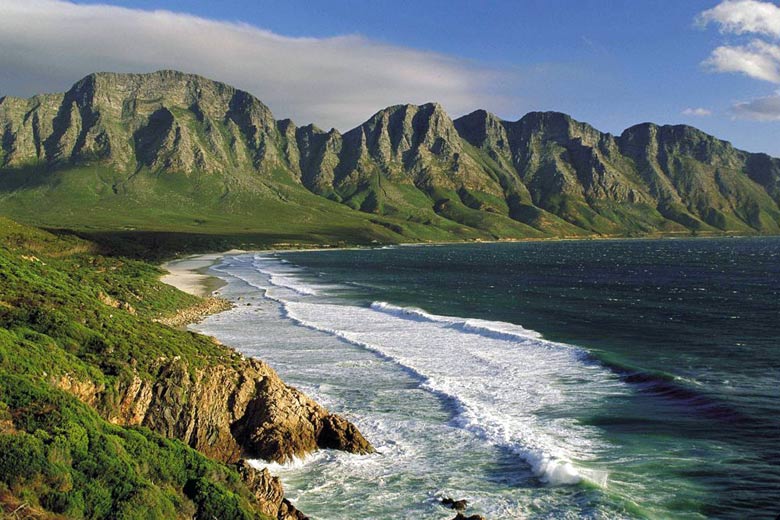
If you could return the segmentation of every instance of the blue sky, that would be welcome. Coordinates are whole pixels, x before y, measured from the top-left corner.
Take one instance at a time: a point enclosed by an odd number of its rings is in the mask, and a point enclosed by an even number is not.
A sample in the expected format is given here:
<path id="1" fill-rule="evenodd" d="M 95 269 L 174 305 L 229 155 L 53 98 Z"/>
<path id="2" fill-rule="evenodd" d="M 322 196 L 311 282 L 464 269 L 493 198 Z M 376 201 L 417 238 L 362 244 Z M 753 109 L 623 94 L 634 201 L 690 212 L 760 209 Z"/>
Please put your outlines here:
<path id="1" fill-rule="evenodd" d="M 244 87 L 269 105 L 277 117 L 292 116 L 297 122 L 347 130 L 387 104 L 439 100 L 454 117 L 482 107 L 512 121 L 532 110 L 560 110 L 614 134 L 633 124 L 646 121 L 691 124 L 747 150 L 780 155 L 780 83 L 780 53 L 780 8 L 768 0 L 626 0 L 469 1 L 275 1 L 224 0 L 220 2 L 159 0 L 111 1 L 107 3 L 129 9 L 109 11 L 94 1 L 89 12 L 72 13 L 78 6 L 52 0 L 0 0 L 0 16 L 10 4 L 18 16 L 41 20 L 41 13 L 51 14 L 52 23 L 43 37 L 71 53 L 51 64 L 32 43 L 20 43 L 21 33 L 15 38 L 10 66 L 21 71 L 14 79 L 0 79 L 0 94 L 29 95 L 38 90 L 61 90 L 96 67 L 137 71 L 170 68 L 189 70 Z M 58 16 L 68 18 L 70 24 L 107 24 L 120 17 L 129 24 L 82 42 L 58 41 L 74 28 L 57 25 Z M 134 23 L 151 32 L 144 41 L 160 37 L 157 47 L 131 55 L 115 43 L 98 41 L 125 38 L 123 30 L 131 32 Z M 206 53 L 183 26 L 211 21 L 228 22 L 209 30 L 210 47 Z M 156 9 L 195 16 L 182 18 L 150 15 Z M 701 13 L 714 8 L 705 24 L 696 22 Z M 755 70 L 756 56 L 765 60 L 763 72 Z M 734 51 L 713 61 L 714 50 Z M 143 48 L 144 42 L 129 42 L 125 46 Z M 247 25 L 261 32 L 244 34 Z M 759 53 L 752 42 L 765 42 Z M 88 53 L 81 48 L 103 49 Z M 215 50 L 224 47 L 224 57 Z"/>

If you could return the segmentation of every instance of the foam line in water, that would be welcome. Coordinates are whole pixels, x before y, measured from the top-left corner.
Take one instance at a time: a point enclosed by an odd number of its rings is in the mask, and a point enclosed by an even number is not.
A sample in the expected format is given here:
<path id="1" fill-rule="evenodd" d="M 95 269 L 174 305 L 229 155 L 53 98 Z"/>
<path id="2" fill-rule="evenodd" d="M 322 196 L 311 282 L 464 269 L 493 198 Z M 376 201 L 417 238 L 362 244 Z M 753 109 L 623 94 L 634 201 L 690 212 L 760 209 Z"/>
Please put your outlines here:
<path id="1" fill-rule="evenodd" d="M 289 267 L 289 262 L 285 260 L 282 266 L 282 259 L 272 259 L 268 257 L 259 256 L 255 256 L 253 264 L 258 271 L 268 276 L 270 283 L 275 286 L 285 288 L 303 296 L 313 296 L 319 294 L 318 289 L 311 284 L 307 284 L 291 274 L 295 272 L 294 268 Z"/>
<path id="2" fill-rule="evenodd" d="M 405 356 L 402 351 L 362 340 L 365 334 L 343 330 L 322 325 L 325 320 L 306 319 L 313 312 L 321 316 L 325 313 L 349 313 L 360 308 L 345 309 L 347 306 L 282 301 L 287 316 L 301 325 L 336 336 L 354 345 L 374 351 L 383 357 L 394 361 L 419 377 L 423 387 L 456 405 L 456 421 L 457 425 L 474 433 L 491 443 L 508 449 L 527 462 L 535 474 L 543 481 L 552 485 L 571 485 L 586 480 L 602 486 L 606 484 L 607 477 L 606 472 L 577 468 L 564 451 L 555 446 L 554 440 L 542 431 L 536 431 L 533 427 L 499 413 L 484 402 L 483 395 L 470 396 L 462 384 L 445 376 L 432 374 L 418 363 L 414 356 Z M 528 416 L 522 420 L 530 422 Z"/>
<path id="3" fill-rule="evenodd" d="M 502 339 L 513 341 L 531 338 L 539 339 L 543 336 L 536 331 L 517 325 L 505 322 L 476 319 L 468 319 L 432 314 L 417 308 L 396 306 L 386 302 L 377 301 L 372 303 L 371 308 L 378 311 L 388 313 L 404 319 L 419 319 L 446 324 L 454 328 L 458 328 L 465 332 L 474 333 L 489 336 L 496 339 Z"/>
<path id="4" fill-rule="evenodd" d="M 467 430 L 490 443 L 510 451 L 526 462 L 541 481 L 554 485 L 569 485 L 584 481 L 605 487 L 608 472 L 586 468 L 573 461 L 593 459 L 602 442 L 596 431 L 564 417 L 576 416 L 575 411 L 592 400 L 623 391 L 623 384 L 614 374 L 595 364 L 585 362 L 581 349 L 544 340 L 538 333 L 513 324 L 435 315 L 419 309 L 398 307 L 385 302 L 376 302 L 370 307 L 324 303 L 315 298 L 318 288 L 297 278 L 298 269 L 268 257 L 254 257 L 253 271 L 243 270 L 230 274 L 264 291 L 265 296 L 281 304 L 283 314 L 298 324 L 336 337 L 348 343 L 371 351 L 397 364 L 419 379 L 421 386 L 453 406 L 453 426 Z"/>

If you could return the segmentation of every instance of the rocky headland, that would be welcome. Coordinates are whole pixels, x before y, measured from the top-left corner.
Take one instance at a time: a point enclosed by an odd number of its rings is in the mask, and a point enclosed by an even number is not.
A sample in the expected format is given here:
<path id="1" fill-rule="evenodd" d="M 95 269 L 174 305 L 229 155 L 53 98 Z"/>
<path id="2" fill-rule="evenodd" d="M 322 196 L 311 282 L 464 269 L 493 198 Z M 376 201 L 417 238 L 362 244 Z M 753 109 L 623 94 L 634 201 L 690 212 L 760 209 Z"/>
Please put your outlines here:
<path id="1" fill-rule="evenodd" d="M 163 271 L 148 263 L 96 254 L 96 246 L 70 235 L 59 236 L 0 219 L 0 449 L 0 516 L 22 505 L 40 518 L 105 517 L 111 512 L 126 511 L 145 518 L 191 517 L 206 518 L 302 519 L 306 517 L 285 499 L 280 480 L 247 464 L 249 458 L 283 463 L 320 449 L 335 449 L 357 454 L 373 453 L 373 447 L 346 418 L 332 413 L 295 388 L 284 383 L 270 366 L 258 359 L 248 359 L 214 339 L 181 329 L 186 322 L 231 307 L 225 299 L 195 297 L 158 282 Z"/>

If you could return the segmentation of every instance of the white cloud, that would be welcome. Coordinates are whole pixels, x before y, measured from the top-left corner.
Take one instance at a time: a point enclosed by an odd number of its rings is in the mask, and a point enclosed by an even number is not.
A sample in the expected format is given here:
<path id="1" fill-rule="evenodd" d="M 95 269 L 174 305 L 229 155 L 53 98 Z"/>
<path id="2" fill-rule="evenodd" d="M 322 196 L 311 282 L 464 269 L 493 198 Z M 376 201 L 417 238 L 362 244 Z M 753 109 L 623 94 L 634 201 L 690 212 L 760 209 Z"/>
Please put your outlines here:
<path id="1" fill-rule="evenodd" d="M 743 45 L 722 45 L 713 50 L 709 58 L 702 63 L 713 72 L 740 73 L 759 80 L 780 83 L 780 46 L 771 40 L 780 39 L 780 6 L 772 2 L 759 0 L 725 0 L 713 8 L 700 13 L 696 20 L 699 25 L 704 26 L 715 24 L 719 26 L 721 33 L 741 35 L 759 35 Z"/>
<path id="2" fill-rule="evenodd" d="M 780 6 L 768 1 L 754 0 L 726 0 L 714 7 L 701 13 L 697 18 L 697 22 L 703 26 L 713 23 L 719 25 L 721 32 L 737 34 L 761 34 L 772 37 L 780 38 Z"/>
<path id="3" fill-rule="evenodd" d="M 780 90 L 774 94 L 769 96 L 757 98 L 749 101 L 736 103 L 732 108 L 732 111 L 737 118 L 761 121 L 780 121 Z"/>
<path id="4" fill-rule="evenodd" d="M 290 38 L 244 24 L 216 21 L 169 11 L 148 11 L 105 5 L 80 5 L 58 0 L 0 0 L 0 93 L 29 95 L 42 91 L 61 91 L 88 73 L 99 71 L 141 72 L 167 68 L 196 73 L 226 82 L 250 92 L 269 105 L 277 117 L 291 117 L 299 123 L 313 122 L 325 127 L 333 126 L 345 130 L 363 121 L 378 109 L 395 103 L 439 101 L 454 115 L 479 107 L 501 112 L 517 101 L 506 94 L 519 79 L 518 74 L 479 67 L 469 62 L 440 54 L 374 42 L 361 36 L 351 35 L 326 38 Z"/>
<path id="5" fill-rule="evenodd" d="M 688 116 L 704 117 L 712 115 L 712 111 L 708 109 L 699 107 L 700 108 L 687 108 L 682 111 L 682 114 Z"/>
<path id="6" fill-rule="evenodd" d="M 715 72 L 732 72 L 741 73 L 753 78 L 780 84 L 780 46 L 760 40 L 753 40 L 748 45 L 738 46 L 721 46 L 715 49 L 710 56 L 703 64 Z"/>
<path id="7" fill-rule="evenodd" d="M 701 64 L 715 72 L 740 73 L 752 78 L 780 84 L 780 6 L 771 1 L 753 0 L 725 0 L 713 8 L 700 13 L 696 20 L 701 27 L 711 24 L 717 24 L 722 34 L 752 35 L 749 42 L 738 45 L 731 44 L 719 46 L 713 50 L 709 58 Z M 780 121 L 780 90 L 771 95 L 735 103 L 730 109 L 735 118 L 761 121 Z"/>

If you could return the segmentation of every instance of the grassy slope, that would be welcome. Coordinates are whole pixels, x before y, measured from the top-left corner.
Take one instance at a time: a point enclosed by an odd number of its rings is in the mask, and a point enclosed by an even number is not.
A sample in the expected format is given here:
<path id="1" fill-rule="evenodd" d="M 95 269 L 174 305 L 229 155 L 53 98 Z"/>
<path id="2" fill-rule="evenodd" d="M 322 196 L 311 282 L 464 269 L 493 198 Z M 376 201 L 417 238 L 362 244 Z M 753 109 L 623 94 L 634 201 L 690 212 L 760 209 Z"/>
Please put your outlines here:
<path id="1" fill-rule="evenodd" d="M 253 510 L 253 498 L 234 471 L 203 456 L 178 441 L 165 439 L 144 428 L 125 428 L 107 423 L 96 411 L 69 394 L 58 390 L 53 383 L 62 377 L 104 385 L 109 390 L 136 368 L 144 378 L 143 369 L 156 357 L 182 355 L 194 366 L 232 359 L 230 351 L 192 333 L 172 329 L 150 321 L 153 317 L 168 314 L 197 300 L 157 281 L 160 271 L 149 264 L 94 255 L 94 245 L 74 237 L 59 237 L 0 218 L 0 507 L 8 512 L 25 503 L 24 514 L 37 513 L 42 517 L 99 518 L 171 518 L 175 517 L 222 518 L 263 518 Z M 132 309 L 118 309 L 100 302 L 108 297 L 131 304 Z"/>
<path id="2" fill-rule="evenodd" d="M 408 212 L 383 214 L 361 212 L 314 194 L 297 184 L 286 173 L 278 172 L 269 178 L 253 179 L 251 186 L 234 189 L 229 179 L 214 175 L 154 174 L 145 170 L 129 178 L 119 179 L 110 169 L 103 166 L 79 166 L 53 172 L 31 166 L 27 169 L 0 171 L 0 214 L 33 225 L 72 230 L 99 241 L 120 235 L 124 245 L 134 240 L 142 243 L 141 249 L 153 249 L 156 241 L 173 240 L 183 250 L 219 249 L 228 246 L 263 247 L 293 245 L 333 245 L 483 239 L 495 237 L 490 229 L 473 229 L 440 217 L 429 211 L 425 218 L 414 218 Z M 522 237 L 521 231 L 512 236 Z"/>
<path id="3" fill-rule="evenodd" d="M 505 186 L 509 201 L 481 191 L 462 189 L 458 192 L 437 188 L 426 189 L 385 179 L 379 184 L 360 187 L 341 194 L 344 204 L 310 193 L 282 169 L 267 175 L 245 176 L 205 174 L 157 173 L 144 170 L 127 177 L 101 164 L 66 167 L 52 172 L 46 165 L 0 171 L 0 213 L 28 224 L 72 231 L 123 255 L 158 259 L 183 253 L 223 250 L 233 248 L 253 249 L 328 245 L 343 246 L 356 244 L 604 236 L 631 236 L 702 233 L 757 233 L 732 218 L 713 213 L 713 224 L 721 217 L 721 226 L 698 221 L 683 208 L 659 210 L 646 205 L 585 200 L 558 195 L 546 198 L 543 209 L 532 205 L 528 196 L 482 152 L 470 150 L 479 163 Z M 757 206 L 755 214 L 745 216 L 756 221 L 765 232 L 777 232 L 774 215 Z"/>

